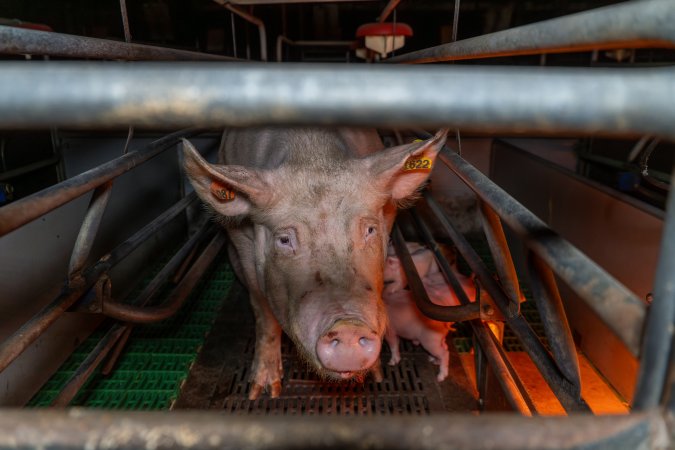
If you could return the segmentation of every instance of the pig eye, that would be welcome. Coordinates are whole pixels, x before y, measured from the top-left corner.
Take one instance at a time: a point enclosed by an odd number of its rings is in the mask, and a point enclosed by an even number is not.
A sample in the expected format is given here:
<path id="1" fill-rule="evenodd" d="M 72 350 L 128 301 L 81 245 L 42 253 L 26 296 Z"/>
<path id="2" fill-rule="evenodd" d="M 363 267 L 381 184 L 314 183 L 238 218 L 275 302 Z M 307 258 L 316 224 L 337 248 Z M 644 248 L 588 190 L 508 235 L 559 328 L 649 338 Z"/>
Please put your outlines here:
<path id="1" fill-rule="evenodd" d="M 281 249 L 295 251 L 296 245 L 296 241 L 294 235 L 292 231 L 288 231 L 277 235 L 275 241 L 276 239 L 276 246 Z"/>
<path id="2" fill-rule="evenodd" d="M 375 235 L 377 230 L 378 229 L 374 226 L 370 225 L 365 227 L 365 238 L 367 239 Z"/>

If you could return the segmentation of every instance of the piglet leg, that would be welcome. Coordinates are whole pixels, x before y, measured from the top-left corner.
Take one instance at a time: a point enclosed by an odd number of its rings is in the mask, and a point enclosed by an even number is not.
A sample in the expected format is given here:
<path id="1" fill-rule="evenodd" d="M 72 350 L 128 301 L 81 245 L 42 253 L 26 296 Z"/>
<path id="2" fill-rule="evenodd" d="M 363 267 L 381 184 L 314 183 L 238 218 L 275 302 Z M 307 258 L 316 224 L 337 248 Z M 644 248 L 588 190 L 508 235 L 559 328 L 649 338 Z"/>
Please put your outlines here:
<path id="1" fill-rule="evenodd" d="M 391 360 L 387 363 L 391 366 L 398 364 L 400 361 L 399 343 L 399 339 L 395 331 L 391 327 L 387 327 L 385 335 L 385 340 L 390 348 L 391 354 Z"/>

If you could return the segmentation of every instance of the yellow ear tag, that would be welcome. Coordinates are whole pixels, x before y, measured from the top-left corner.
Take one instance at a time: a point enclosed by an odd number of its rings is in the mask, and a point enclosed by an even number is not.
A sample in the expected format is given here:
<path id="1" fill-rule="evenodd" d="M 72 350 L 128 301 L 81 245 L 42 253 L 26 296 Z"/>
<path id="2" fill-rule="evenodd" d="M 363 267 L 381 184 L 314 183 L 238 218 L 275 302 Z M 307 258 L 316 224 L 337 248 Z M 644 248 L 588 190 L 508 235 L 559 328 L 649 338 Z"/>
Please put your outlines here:
<path id="1" fill-rule="evenodd" d="M 216 181 L 213 181 L 210 186 L 211 193 L 217 198 L 222 201 L 231 201 L 235 199 L 235 191 L 231 189 L 227 186 Z"/>
<path id="2" fill-rule="evenodd" d="M 419 170 L 428 171 L 432 169 L 433 163 L 432 159 L 427 157 L 420 157 L 412 156 L 407 159 L 402 170 L 407 171 Z"/>

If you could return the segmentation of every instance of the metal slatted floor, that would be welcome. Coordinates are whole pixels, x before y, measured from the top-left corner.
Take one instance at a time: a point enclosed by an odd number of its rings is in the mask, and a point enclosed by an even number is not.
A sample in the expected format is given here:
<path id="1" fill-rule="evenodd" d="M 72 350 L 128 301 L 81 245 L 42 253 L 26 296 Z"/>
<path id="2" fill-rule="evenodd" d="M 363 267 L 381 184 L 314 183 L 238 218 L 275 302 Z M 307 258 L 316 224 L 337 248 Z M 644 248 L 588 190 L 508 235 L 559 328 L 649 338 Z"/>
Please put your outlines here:
<path id="1" fill-rule="evenodd" d="M 282 395 L 276 400 L 264 395 L 254 401 L 248 401 L 249 372 L 253 355 L 254 337 L 254 325 L 246 291 L 241 285 L 235 283 L 195 363 L 173 408 L 217 409 L 236 414 L 278 415 L 282 414 L 299 415 L 426 415 L 438 412 L 474 412 L 478 407 L 474 389 L 459 360 L 459 355 L 451 345 L 450 376 L 441 383 L 436 381 L 437 367 L 430 362 L 424 350 L 404 340 L 401 349 L 401 362 L 395 367 L 388 366 L 389 352 L 385 349 L 382 356 L 384 381 L 379 384 L 368 378 L 363 384 L 351 382 L 336 383 L 321 380 L 298 358 L 293 345 L 285 338 L 282 347 L 284 374 Z"/>

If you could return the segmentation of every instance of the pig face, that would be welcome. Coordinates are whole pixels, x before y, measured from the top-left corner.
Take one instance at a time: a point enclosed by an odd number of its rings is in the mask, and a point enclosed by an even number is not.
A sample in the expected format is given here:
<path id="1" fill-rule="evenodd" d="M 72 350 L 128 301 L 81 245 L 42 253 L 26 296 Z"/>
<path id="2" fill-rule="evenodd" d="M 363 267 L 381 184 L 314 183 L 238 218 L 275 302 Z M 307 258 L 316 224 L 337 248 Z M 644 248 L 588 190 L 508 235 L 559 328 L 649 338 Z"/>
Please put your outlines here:
<path id="1" fill-rule="evenodd" d="M 270 170 L 228 165 L 213 165 L 204 161 L 186 140 L 185 147 L 187 173 L 198 194 L 218 213 L 228 218 L 227 227 L 247 230 L 250 251 L 239 258 L 254 258 L 256 287 L 264 294 L 276 319 L 307 361 L 324 377 L 338 379 L 360 378 L 378 359 L 387 320 L 381 295 L 388 236 L 397 204 L 408 200 L 428 177 L 430 170 L 405 170 L 411 158 L 433 160 L 445 139 L 444 131 L 428 141 L 393 148 L 360 159 L 338 158 L 310 158 L 286 163 Z"/>

